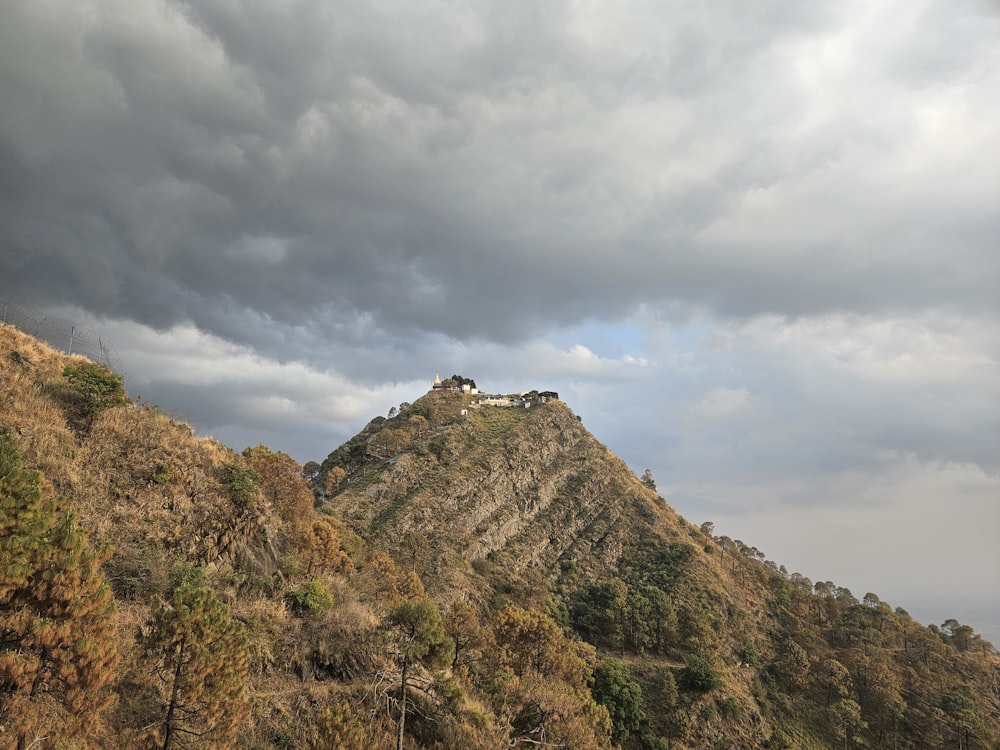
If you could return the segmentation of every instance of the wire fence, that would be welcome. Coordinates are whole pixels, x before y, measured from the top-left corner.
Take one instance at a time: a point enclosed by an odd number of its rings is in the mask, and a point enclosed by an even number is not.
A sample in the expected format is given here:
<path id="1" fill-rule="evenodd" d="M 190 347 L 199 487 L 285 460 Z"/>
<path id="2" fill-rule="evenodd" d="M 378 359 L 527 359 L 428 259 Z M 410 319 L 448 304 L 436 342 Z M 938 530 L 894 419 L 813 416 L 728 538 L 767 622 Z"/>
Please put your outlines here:
<path id="1" fill-rule="evenodd" d="M 72 321 L 57 317 L 46 315 L 40 311 L 23 304 L 0 297 L 0 316 L 4 325 L 11 325 L 45 342 L 54 348 L 69 354 L 80 354 L 117 372 L 121 368 L 116 366 L 110 344 L 98 335 L 78 326 Z"/>

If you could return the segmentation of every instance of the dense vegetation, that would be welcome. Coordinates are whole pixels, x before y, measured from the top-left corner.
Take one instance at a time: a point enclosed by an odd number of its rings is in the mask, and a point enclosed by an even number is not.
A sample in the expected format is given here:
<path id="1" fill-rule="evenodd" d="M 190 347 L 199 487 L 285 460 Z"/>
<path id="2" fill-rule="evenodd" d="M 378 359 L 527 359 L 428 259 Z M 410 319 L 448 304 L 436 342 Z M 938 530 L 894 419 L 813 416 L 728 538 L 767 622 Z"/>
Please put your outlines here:
<path id="1" fill-rule="evenodd" d="M 928 628 L 869 592 L 860 601 L 848 590 L 786 571 L 752 547 L 685 522 L 583 428 L 565 405 L 556 402 L 527 409 L 472 408 L 469 394 L 436 391 L 378 418 L 321 462 L 303 466 L 263 445 L 236 452 L 192 432 L 151 405 L 130 402 L 118 377 L 80 358 L 63 356 L 8 327 L 0 327 L 0 748 L 493 748 L 541 746 L 576 748 L 1000 748 L 1000 656 L 971 628 L 953 620 Z"/>

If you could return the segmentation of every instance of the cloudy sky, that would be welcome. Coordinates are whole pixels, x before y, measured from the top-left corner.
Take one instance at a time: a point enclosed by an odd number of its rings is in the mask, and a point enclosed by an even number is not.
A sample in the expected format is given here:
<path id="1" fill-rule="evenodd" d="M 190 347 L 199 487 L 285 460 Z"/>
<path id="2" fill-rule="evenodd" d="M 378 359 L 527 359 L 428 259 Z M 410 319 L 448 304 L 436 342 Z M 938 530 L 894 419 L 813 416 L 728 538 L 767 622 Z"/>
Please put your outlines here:
<path id="1" fill-rule="evenodd" d="M 930 623 L 956 616 L 1000 643 L 1000 6 L 987 0 L 719 0 L 708 2 L 292 0 L 5 0 L 0 18 L 0 295 L 73 320 L 111 341 L 131 391 L 238 449 L 259 443 L 317 461 L 387 408 L 423 395 L 436 372 L 473 376 L 484 390 L 557 389 L 591 431 L 639 473 L 650 467 L 663 496 L 689 519 L 756 546 L 790 570 L 878 596 Z"/>

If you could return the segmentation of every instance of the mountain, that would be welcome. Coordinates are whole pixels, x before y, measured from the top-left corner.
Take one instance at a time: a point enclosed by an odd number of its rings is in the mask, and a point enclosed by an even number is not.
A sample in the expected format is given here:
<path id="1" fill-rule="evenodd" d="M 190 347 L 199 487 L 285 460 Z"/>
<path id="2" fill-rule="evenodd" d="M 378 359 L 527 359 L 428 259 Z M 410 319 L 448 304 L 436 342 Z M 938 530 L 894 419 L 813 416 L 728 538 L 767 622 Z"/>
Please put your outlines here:
<path id="1" fill-rule="evenodd" d="M 567 404 L 545 391 L 489 400 L 453 379 L 372 422 L 321 462 L 303 466 L 264 445 L 233 452 L 151 405 L 132 402 L 117 376 L 83 358 L 62 355 L 8 326 L 0 334 L 0 747 L 493 748 L 509 747 L 680 748 L 1000 747 L 1000 659 L 990 643 L 956 620 L 926 627 L 878 598 L 790 573 L 742 541 L 713 536 L 711 525 L 692 526 L 590 434 Z"/>
<path id="2" fill-rule="evenodd" d="M 718 667 L 722 687 L 695 698 L 696 690 L 680 701 L 687 721 L 649 704 L 645 726 L 681 747 L 680 735 L 693 747 L 735 746 L 824 747 L 853 733 L 875 746 L 905 741 L 933 748 L 935 735 L 947 742 L 947 720 L 936 712 L 959 683 L 932 685 L 934 668 L 971 673 L 951 659 L 969 653 L 986 685 L 999 675 L 992 647 L 956 621 L 929 630 L 869 592 L 859 601 L 849 590 L 786 571 L 740 540 L 713 537 L 709 523 L 699 528 L 688 523 L 585 429 L 566 404 L 557 400 L 527 408 L 482 407 L 471 393 L 434 390 L 388 419 L 378 418 L 321 464 L 313 482 L 325 506 L 368 542 L 418 572 L 439 597 L 473 594 L 490 610 L 512 601 L 524 607 L 554 607 L 571 632 L 627 664 L 650 696 L 658 692 L 657 682 L 694 654 Z M 995 724 L 1000 706 L 994 682 L 974 713 Z M 841 716 L 857 709 L 857 721 Z"/>
<path id="3" fill-rule="evenodd" d="M 375 419 L 360 435 L 327 457 L 312 484 L 322 493 L 330 488 L 323 505 L 372 545 L 394 552 L 417 540 L 427 540 L 427 553 L 412 561 L 417 571 L 442 592 L 480 587 L 472 563 L 486 560 L 503 569 L 505 578 L 522 577 L 535 570 L 548 585 L 559 581 L 561 569 L 573 562 L 578 576 L 607 576 L 618 569 L 639 544 L 669 546 L 682 537 L 703 545 L 697 530 L 681 531 L 685 523 L 651 490 L 642 484 L 621 460 L 596 441 L 562 401 L 554 400 L 534 408 L 479 406 L 474 397 L 456 392 L 432 392 L 400 411 L 392 420 Z M 339 471 L 336 487 L 329 487 L 331 472 Z"/>

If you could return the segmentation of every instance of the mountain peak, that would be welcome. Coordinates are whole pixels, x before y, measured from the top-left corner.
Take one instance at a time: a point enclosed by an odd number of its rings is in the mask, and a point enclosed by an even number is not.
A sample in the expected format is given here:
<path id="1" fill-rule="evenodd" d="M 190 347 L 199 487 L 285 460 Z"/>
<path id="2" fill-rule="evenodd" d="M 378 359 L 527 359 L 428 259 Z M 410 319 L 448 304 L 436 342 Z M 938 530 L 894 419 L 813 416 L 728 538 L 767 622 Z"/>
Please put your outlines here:
<path id="1" fill-rule="evenodd" d="M 594 438 L 568 406 L 555 395 L 535 391 L 509 396 L 434 389 L 390 418 L 373 420 L 360 434 L 329 455 L 313 482 L 325 510 L 342 519 L 356 534 L 414 568 L 431 588 L 483 590 L 473 579 L 481 570 L 499 570 L 509 578 L 522 578 L 530 572 L 557 586 L 571 569 L 574 577 L 602 578 L 619 575 L 637 549 L 686 545 L 692 558 L 707 557 L 702 549 L 711 539 L 685 521 L 620 459 Z M 416 536 L 426 541 L 427 549 L 417 556 L 410 549 Z M 715 567 L 711 557 L 702 563 Z"/>

